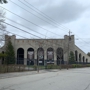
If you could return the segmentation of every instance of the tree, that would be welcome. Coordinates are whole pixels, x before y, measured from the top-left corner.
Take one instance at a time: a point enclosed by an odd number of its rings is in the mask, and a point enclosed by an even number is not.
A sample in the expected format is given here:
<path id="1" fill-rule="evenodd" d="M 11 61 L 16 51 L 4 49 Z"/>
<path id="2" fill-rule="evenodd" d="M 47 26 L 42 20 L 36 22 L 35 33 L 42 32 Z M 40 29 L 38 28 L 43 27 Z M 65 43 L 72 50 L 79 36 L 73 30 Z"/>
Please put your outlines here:
<path id="1" fill-rule="evenodd" d="M 5 14 L 6 14 L 4 10 L 2 9 L 0 9 L 0 49 L 4 44 L 5 38 L 5 34 L 7 34 L 6 30 L 5 32 L 6 27 L 5 24 L 2 23 L 5 21 Z"/>
<path id="2" fill-rule="evenodd" d="M 6 48 L 6 53 L 7 57 L 5 61 L 7 64 L 15 64 L 15 54 L 13 46 L 11 42 L 12 41 L 8 41 Z"/>
<path id="3" fill-rule="evenodd" d="M 71 64 L 75 63 L 75 57 L 73 52 L 71 51 L 69 55 L 69 63 L 71 63 Z"/>
<path id="4" fill-rule="evenodd" d="M 90 52 L 89 52 L 87 54 L 90 58 Z"/>
<path id="5" fill-rule="evenodd" d="M 6 3 L 4 4 L 8 3 L 7 0 L 0 0 L 0 1 L 1 4 Z"/>
<path id="6" fill-rule="evenodd" d="M 6 11 L 5 13 L 4 9 L 0 9 L 0 29 L 6 28 L 4 24 L 2 23 L 5 21 L 5 17 Z"/>

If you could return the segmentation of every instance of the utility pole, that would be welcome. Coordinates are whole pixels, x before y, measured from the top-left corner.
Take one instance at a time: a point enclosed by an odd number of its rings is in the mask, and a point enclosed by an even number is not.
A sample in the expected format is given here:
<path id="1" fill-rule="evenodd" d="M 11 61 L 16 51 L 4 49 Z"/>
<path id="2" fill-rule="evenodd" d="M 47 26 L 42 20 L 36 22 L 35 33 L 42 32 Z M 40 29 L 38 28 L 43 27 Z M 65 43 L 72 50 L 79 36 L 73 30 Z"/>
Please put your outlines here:
<path id="1" fill-rule="evenodd" d="M 39 48 L 37 54 L 38 52 L 38 56 L 37 61 L 38 61 L 37 66 L 37 71 L 39 74 L 39 63 L 41 56 L 40 52 L 41 54 L 41 44 L 43 43 L 39 43 Z"/>
<path id="2" fill-rule="evenodd" d="M 39 74 L 39 64 L 40 52 L 40 44 L 39 47 L 37 54 L 38 52 L 37 63 L 37 71 Z"/>
<path id="3" fill-rule="evenodd" d="M 70 49 L 69 51 L 70 47 L 69 45 L 71 38 L 71 34 L 70 36 L 71 32 L 69 30 L 69 34 L 68 43 L 68 56 L 67 65 L 67 69 L 68 71 L 69 59 L 69 55 Z"/>
<path id="4" fill-rule="evenodd" d="M 37 71 L 39 74 L 39 55 L 38 58 L 38 64 Z"/>

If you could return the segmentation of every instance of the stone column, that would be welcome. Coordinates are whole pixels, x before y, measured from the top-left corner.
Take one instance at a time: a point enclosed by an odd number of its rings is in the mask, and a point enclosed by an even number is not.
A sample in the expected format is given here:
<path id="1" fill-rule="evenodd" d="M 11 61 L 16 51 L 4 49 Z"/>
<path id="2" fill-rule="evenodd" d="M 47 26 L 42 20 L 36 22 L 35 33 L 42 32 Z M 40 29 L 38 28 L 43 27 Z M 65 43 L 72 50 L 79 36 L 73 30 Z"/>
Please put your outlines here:
<path id="1" fill-rule="evenodd" d="M 44 66 L 45 64 L 45 60 L 47 60 L 47 50 L 44 50 Z"/>
<path id="2" fill-rule="evenodd" d="M 54 50 L 54 65 L 57 65 L 57 59 L 56 50 Z"/>
<path id="3" fill-rule="evenodd" d="M 37 59 L 37 50 L 35 50 L 34 55 L 35 59 Z"/>
<path id="4" fill-rule="evenodd" d="M 47 60 L 47 52 L 48 51 L 44 50 L 44 60 Z"/>
<path id="5" fill-rule="evenodd" d="M 68 54 L 66 53 L 64 53 L 64 64 L 67 64 L 68 58 Z"/>
<path id="6" fill-rule="evenodd" d="M 37 50 L 35 50 L 34 53 L 34 57 L 35 61 L 34 59 L 34 65 L 37 65 Z"/>
<path id="7" fill-rule="evenodd" d="M 27 65 L 27 49 L 24 49 L 24 65 Z"/>
<path id="8" fill-rule="evenodd" d="M 79 55 L 77 51 L 77 62 L 79 62 Z"/>

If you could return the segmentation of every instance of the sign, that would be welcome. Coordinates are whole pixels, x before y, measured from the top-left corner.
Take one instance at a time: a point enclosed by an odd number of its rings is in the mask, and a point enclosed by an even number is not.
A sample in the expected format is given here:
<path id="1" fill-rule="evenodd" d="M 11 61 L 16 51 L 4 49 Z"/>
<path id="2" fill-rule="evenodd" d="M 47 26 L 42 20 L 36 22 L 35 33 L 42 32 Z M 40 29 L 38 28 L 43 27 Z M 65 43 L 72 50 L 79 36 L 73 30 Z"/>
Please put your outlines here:
<path id="1" fill-rule="evenodd" d="M 39 59 L 43 59 L 44 58 L 44 54 L 43 51 L 39 51 L 38 54 Z"/>
<path id="2" fill-rule="evenodd" d="M 32 59 L 34 59 L 34 52 L 32 51 L 28 51 L 28 53 L 27 58 L 31 60 Z"/>
<path id="3" fill-rule="evenodd" d="M 42 61 L 39 61 L 39 63 L 42 63 Z"/>
<path id="4" fill-rule="evenodd" d="M 53 60 L 53 51 L 49 51 L 47 52 L 48 56 L 48 60 Z"/>

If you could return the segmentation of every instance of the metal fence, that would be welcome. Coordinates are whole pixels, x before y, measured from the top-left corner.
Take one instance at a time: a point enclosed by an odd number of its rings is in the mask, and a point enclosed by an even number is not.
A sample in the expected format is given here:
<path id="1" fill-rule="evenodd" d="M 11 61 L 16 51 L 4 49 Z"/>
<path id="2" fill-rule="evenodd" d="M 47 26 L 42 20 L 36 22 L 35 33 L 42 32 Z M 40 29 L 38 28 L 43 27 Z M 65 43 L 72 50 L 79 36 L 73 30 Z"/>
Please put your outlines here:
<path id="1" fill-rule="evenodd" d="M 29 71 L 32 71 L 37 70 L 39 73 L 39 70 L 46 69 L 63 69 L 64 68 L 65 69 L 79 67 L 84 67 L 88 66 L 89 68 L 90 64 L 90 63 L 82 62 L 74 62 L 72 63 L 68 62 L 68 63 L 63 60 L 59 61 L 61 60 L 53 61 L 55 60 L 44 60 L 40 59 L 40 60 L 35 59 L 31 60 L 24 58 L 26 59 L 21 58 L 17 59 L 19 58 L 12 58 L 8 57 L 6 58 L 2 58 L 0 61 L 1 65 L 0 63 L 0 73 L 13 72 Z"/>

